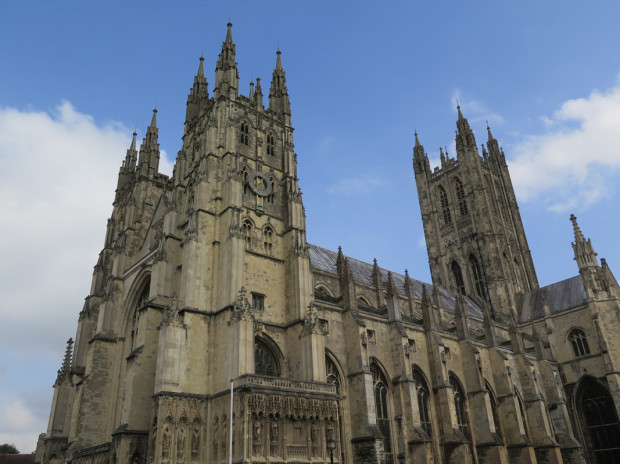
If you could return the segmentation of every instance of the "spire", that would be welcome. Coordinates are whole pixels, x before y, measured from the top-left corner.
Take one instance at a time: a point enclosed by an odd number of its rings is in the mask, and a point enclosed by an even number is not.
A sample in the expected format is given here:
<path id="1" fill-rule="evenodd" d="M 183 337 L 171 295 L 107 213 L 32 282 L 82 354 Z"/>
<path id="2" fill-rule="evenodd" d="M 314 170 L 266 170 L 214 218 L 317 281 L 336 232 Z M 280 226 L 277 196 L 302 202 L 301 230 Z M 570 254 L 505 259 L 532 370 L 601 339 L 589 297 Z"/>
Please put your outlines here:
<path id="1" fill-rule="evenodd" d="M 285 72 L 282 67 L 280 49 L 276 53 L 277 55 L 276 66 L 274 70 L 269 95 L 269 109 L 275 113 L 280 117 L 285 119 L 286 122 L 290 124 L 290 103 L 287 90 Z"/>
<path id="2" fill-rule="evenodd" d="M 473 132 L 470 127 L 467 119 L 463 115 L 460 108 L 457 103 L 458 118 L 457 121 L 456 148 L 457 146 L 457 156 L 463 154 L 466 147 L 476 147 L 476 144 Z"/>
<path id="3" fill-rule="evenodd" d="M 194 79 L 193 86 L 190 90 L 187 101 L 186 118 L 186 122 L 191 122 L 200 115 L 206 106 L 209 97 L 208 94 L 208 84 L 204 74 L 204 59 L 201 55 L 197 73 Z"/>
<path id="4" fill-rule="evenodd" d="M 499 159 L 501 155 L 501 151 L 497 140 L 493 136 L 490 128 L 487 121 L 487 128 L 488 138 L 487 142 L 488 152 L 489 157 Z"/>
<path id="5" fill-rule="evenodd" d="M 594 251 L 590 239 L 586 240 L 577 222 L 577 218 L 571 213 L 570 219 L 572 223 L 575 237 L 575 241 L 572 245 L 574 251 L 575 259 L 576 260 L 580 270 L 589 267 L 598 266 L 596 257 L 597 255 Z"/>
<path id="6" fill-rule="evenodd" d="M 236 52 L 236 48 L 232 38 L 232 25 L 229 21 L 227 25 L 227 32 L 225 41 L 222 44 L 222 49 L 217 61 L 216 68 L 215 88 L 214 92 L 216 98 L 220 96 L 226 96 L 230 98 L 235 98 L 238 94 L 238 75 L 237 64 L 235 60 Z"/>
<path id="7" fill-rule="evenodd" d="M 74 343 L 72 337 L 67 341 L 67 345 L 61 369 L 58 370 L 58 376 L 56 382 L 58 384 L 62 383 L 63 380 L 68 379 L 70 374 L 72 361 L 72 355 L 73 351 L 72 348 Z"/>
<path id="8" fill-rule="evenodd" d="M 146 137 L 144 138 L 140 148 L 138 167 L 140 175 L 146 175 L 152 178 L 158 171 L 159 159 L 160 157 L 158 139 L 157 117 L 157 109 L 154 108 L 151 123 L 146 132 Z"/>
<path id="9" fill-rule="evenodd" d="M 254 96 L 254 102 L 256 106 L 260 109 L 264 108 L 263 107 L 263 94 L 261 84 L 261 79 L 257 77 L 256 82 L 256 86 Z"/>
<path id="10" fill-rule="evenodd" d="M 423 322 L 423 326 L 426 332 L 434 329 L 435 323 L 433 317 L 433 309 L 426 285 L 423 285 L 422 290 L 421 306 Z"/>
<path id="11" fill-rule="evenodd" d="M 342 277 L 343 273 L 344 256 L 342 251 L 342 247 L 340 245 L 338 248 L 338 253 L 336 261 L 337 274 L 341 277 Z"/>
<path id="12" fill-rule="evenodd" d="M 419 141 L 417 132 L 414 132 L 415 142 L 413 153 L 413 158 L 414 172 L 416 175 L 424 171 L 430 172 L 430 163 L 424 151 L 424 148 Z"/>
<path id="13" fill-rule="evenodd" d="M 136 144 L 136 140 L 137 134 L 134 130 L 131 144 L 129 149 L 127 150 L 125 164 L 125 172 L 133 172 L 135 169 L 137 157 Z"/>

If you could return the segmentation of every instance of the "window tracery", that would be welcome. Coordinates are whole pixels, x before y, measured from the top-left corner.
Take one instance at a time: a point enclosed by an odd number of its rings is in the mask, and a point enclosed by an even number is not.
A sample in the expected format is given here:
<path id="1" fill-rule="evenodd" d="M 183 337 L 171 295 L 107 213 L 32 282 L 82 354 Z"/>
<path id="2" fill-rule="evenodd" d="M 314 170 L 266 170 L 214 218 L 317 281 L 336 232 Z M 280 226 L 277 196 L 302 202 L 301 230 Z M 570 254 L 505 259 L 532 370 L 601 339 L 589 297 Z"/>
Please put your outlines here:
<path id="1" fill-rule="evenodd" d="M 245 145 L 249 145 L 249 127 L 248 123 L 244 121 L 244 122 L 241 123 L 240 130 L 240 138 L 239 140 L 241 144 Z"/>
<path id="2" fill-rule="evenodd" d="M 266 226 L 264 230 L 264 250 L 266 254 L 271 255 L 273 254 L 273 230 L 270 226 Z"/>
<path id="3" fill-rule="evenodd" d="M 569 340 L 571 341 L 574 352 L 576 357 L 584 356 L 590 354 L 589 343 L 588 345 L 587 337 L 584 331 L 580 329 L 573 329 L 569 335 Z"/>
<path id="4" fill-rule="evenodd" d="M 448 198 L 446 193 L 443 187 L 439 185 L 438 190 L 440 203 L 442 210 L 443 221 L 444 225 L 450 224 L 451 220 L 451 215 L 448 203 Z"/>
<path id="5" fill-rule="evenodd" d="M 468 214 L 468 210 L 463 185 L 459 178 L 456 177 L 454 182 L 457 201 L 458 202 L 459 212 L 462 217 Z"/>
<path id="6" fill-rule="evenodd" d="M 243 223 L 242 230 L 245 241 L 245 244 L 247 249 L 251 249 L 252 245 L 252 240 L 253 226 L 252 222 L 248 219 L 246 219 Z"/>
<path id="7" fill-rule="evenodd" d="M 273 352 L 265 342 L 257 338 L 254 345 L 255 363 L 255 374 L 269 376 L 280 376 L 279 365 Z"/>
<path id="8" fill-rule="evenodd" d="M 375 362 L 371 362 L 370 369 L 372 374 L 373 380 L 375 402 L 377 422 L 378 427 L 385 439 L 384 444 L 385 455 L 387 463 L 393 463 L 391 442 L 392 442 L 389 411 L 388 402 L 388 382 L 381 368 Z"/>
<path id="9" fill-rule="evenodd" d="M 456 290 L 463 295 L 466 295 L 464 282 L 460 266 L 457 262 L 453 260 L 451 265 L 451 269 L 454 279 Z"/>
<path id="10" fill-rule="evenodd" d="M 486 294 L 483 276 L 479 263 L 475 256 L 472 254 L 469 258 L 471 268 L 473 277 L 475 290 L 478 296 L 486 301 Z"/>

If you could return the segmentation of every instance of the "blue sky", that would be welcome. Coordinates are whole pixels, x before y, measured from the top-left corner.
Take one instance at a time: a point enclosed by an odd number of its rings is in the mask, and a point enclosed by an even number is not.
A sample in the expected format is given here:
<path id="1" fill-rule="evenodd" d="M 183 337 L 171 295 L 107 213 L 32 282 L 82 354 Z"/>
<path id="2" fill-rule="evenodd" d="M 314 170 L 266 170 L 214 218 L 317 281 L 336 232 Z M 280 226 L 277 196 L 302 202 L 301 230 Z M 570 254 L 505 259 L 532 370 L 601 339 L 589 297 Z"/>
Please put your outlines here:
<path id="1" fill-rule="evenodd" d="M 0 3 L 0 185 L 3 232 L 0 244 L 0 289 L 4 297 L 0 310 L 0 442 L 13 442 L 23 451 L 33 451 L 38 433 L 45 431 L 56 370 L 60 367 L 66 339 L 74 337 L 78 314 L 89 291 L 91 273 L 104 239 L 105 223 L 111 212 L 117 172 L 135 128 L 141 139 L 156 105 L 161 147 L 169 159 L 161 167 L 169 170 L 181 145 L 186 98 L 202 53 L 210 91 L 214 80 L 214 68 L 229 18 L 232 22 L 242 93 L 247 95 L 250 81 L 260 76 L 268 89 L 278 45 L 287 75 L 301 187 L 304 193 L 309 241 L 369 262 L 376 257 L 380 266 L 428 281 L 429 273 L 411 161 L 414 129 L 433 161 L 443 146 L 453 155 L 457 98 L 480 143 L 486 142 L 486 120 L 508 157 L 526 231 L 542 286 L 577 274 L 572 255 L 570 213 L 575 213 L 586 236 L 591 237 L 596 251 L 620 274 L 620 255 L 617 244 L 620 154 L 620 54 L 619 2 L 609 1 L 454 1 L 436 2 L 304 1 L 227 2 L 191 1 L 6 1 Z"/>

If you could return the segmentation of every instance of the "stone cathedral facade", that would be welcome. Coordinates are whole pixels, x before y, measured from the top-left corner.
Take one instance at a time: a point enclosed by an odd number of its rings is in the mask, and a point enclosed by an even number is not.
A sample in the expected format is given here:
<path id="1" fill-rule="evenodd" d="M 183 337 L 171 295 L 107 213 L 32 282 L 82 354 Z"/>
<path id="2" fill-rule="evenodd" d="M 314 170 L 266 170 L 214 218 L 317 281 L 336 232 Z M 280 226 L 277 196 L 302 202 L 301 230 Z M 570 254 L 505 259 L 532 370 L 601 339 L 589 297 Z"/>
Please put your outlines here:
<path id="1" fill-rule="evenodd" d="M 455 159 L 442 152 L 441 165 L 433 169 L 416 133 L 413 161 L 433 284 L 345 256 L 343 250 L 328 250 L 306 243 L 306 217 L 298 184 L 289 98 L 279 51 L 266 103 L 259 78 L 246 96 L 241 95 L 230 23 L 216 66 L 213 90 L 209 93 L 202 58 L 188 98 L 183 142 L 171 177 L 158 173 L 159 153 L 156 111 L 138 150 L 135 134 L 119 173 L 114 207 L 94 272 L 90 292 L 79 315 L 75 341 L 70 340 L 55 385 L 48 430 L 39 439 L 36 462 L 86 464 L 178 464 L 235 463 L 458 463 L 620 463 L 620 289 L 604 259 L 599 263 L 590 240 L 585 238 L 572 215 L 577 276 L 540 288 L 503 153 L 490 131 L 480 153 L 467 119 L 458 113 Z"/>

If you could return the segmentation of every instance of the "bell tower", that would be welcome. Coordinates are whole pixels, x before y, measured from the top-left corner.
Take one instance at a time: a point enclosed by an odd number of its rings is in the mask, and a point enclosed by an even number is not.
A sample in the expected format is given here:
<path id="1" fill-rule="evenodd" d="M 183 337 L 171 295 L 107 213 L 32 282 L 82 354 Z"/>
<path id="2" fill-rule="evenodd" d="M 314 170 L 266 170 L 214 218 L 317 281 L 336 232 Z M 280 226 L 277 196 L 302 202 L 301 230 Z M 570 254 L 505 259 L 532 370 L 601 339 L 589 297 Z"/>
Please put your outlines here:
<path id="1" fill-rule="evenodd" d="M 492 316 L 501 320 L 508 320 L 516 314 L 515 295 L 538 288 L 537 278 L 503 151 L 487 125 L 488 137 L 486 147 L 482 145 L 482 156 L 478 152 L 474 134 L 458 106 L 458 115 L 456 137 L 456 158 L 451 157 L 440 149 L 441 165 L 431 170 L 428 157 L 415 134 L 413 164 L 423 222 L 433 284 L 464 294 L 488 309 Z"/>

